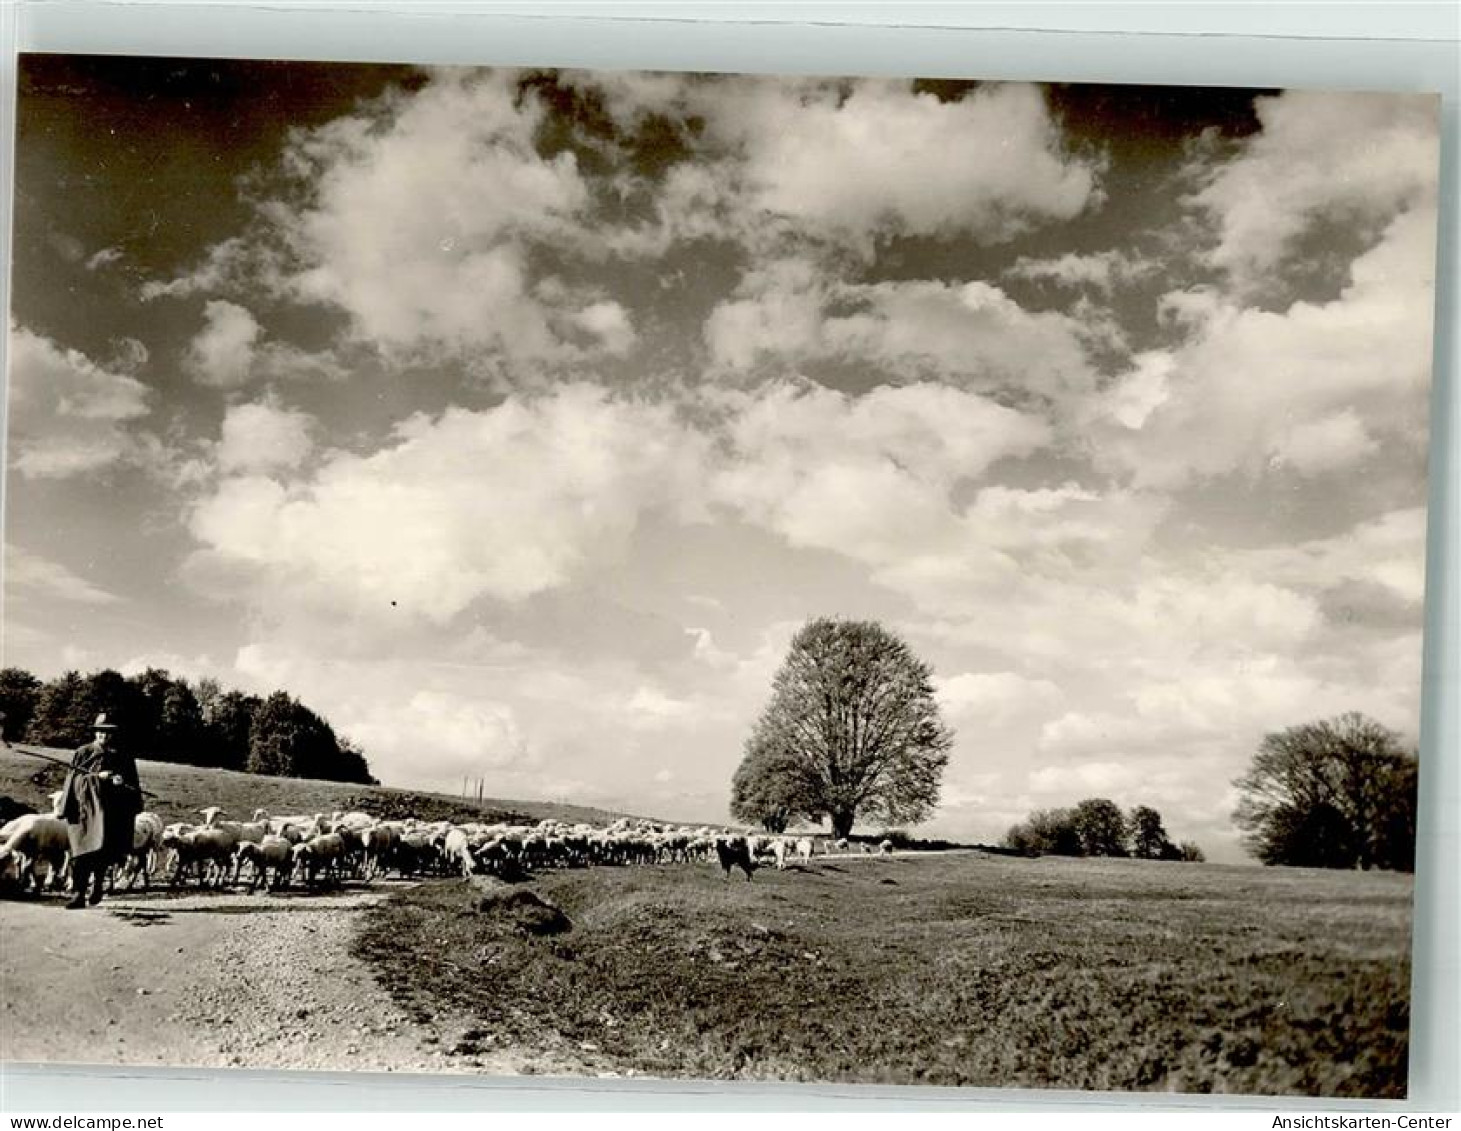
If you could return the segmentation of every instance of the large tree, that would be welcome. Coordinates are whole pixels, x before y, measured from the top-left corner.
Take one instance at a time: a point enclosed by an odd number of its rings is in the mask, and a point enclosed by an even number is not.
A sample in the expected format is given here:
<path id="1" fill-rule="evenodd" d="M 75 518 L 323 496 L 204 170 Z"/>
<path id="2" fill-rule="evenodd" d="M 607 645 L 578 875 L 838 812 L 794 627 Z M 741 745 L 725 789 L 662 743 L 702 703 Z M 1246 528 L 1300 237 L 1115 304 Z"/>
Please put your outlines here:
<path id="1" fill-rule="evenodd" d="M 1247 773 L 1234 782 L 1242 797 L 1233 819 L 1244 832 L 1247 848 L 1264 863 L 1323 867 L 1413 869 L 1417 770 L 1416 754 L 1405 749 L 1397 735 L 1372 719 L 1354 712 L 1265 735 Z"/>
<path id="2" fill-rule="evenodd" d="M 931 686 L 932 669 L 914 655 L 906 643 L 877 623 L 824 618 L 806 623 L 793 638 L 786 660 L 774 678 L 772 696 L 748 741 L 739 777 L 767 778 L 756 773 L 758 761 L 769 764 L 787 789 L 783 800 L 786 813 L 830 818 L 833 834 L 846 837 L 859 817 L 889 823 L 915 823 L 926 818 L 937 804 L 940 782 L 954 738 L 943 722 Z"/>

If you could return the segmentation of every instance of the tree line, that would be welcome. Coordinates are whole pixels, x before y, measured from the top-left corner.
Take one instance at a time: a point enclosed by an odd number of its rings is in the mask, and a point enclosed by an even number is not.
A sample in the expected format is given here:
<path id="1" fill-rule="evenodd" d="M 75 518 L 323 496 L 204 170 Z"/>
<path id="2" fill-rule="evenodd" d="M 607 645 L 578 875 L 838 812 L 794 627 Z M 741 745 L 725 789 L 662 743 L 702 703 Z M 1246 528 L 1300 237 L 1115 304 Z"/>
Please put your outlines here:
<path id="1" fill-rule="evenodd" d="M 264 697 L 224 688 L 210 677 L 192 683 L 155 667 L 128 678 L 107 668 L 84 675 L 73 670 L 45 682 L 19 667 L 0 670 L 0 719 L 4 740 L 71 749 L 89 741 L 96 716 L 102 713 L 119 726 L 119 738 L 140 758 L 269 775 L 376 784 L 362 750 L 298 699 L 281 690 Z"/>
<path id="2" fill-rule="evenodd" d="M 1193 842 L 1174 843 L 1167 833 L 1160 813 L 1150 806 L 1138 805 L 1127 814 L 1112 800 L 1101 798 L 1085 799 L 1072 807 L 1035 811 L 1025 821 L 1012 826 L 1004 838 L 1004 846 L 1032 855 L 1096 856 L 1198 862 L 1205 860 L 1203 851 Z"/>

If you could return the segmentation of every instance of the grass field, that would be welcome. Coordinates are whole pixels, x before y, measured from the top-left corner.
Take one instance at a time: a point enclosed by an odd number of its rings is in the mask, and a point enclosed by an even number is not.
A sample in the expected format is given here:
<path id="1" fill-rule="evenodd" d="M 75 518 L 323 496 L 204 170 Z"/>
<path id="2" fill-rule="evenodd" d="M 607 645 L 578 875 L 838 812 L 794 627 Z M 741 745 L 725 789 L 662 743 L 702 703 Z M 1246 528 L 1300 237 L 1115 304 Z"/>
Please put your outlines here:
<path id="1" fill-rule="evenodd" d="M 622 814 L 594 808 L 546 802 L 485 799 L 481 802 L 436 794 L 307 779 L 280 778 L 160 762 L 138 761 L 142 786 L 156 796 L 147 798 L 146 806 L 168 821 L 198 821 L 198 809 L 216 804 L 245 819 L 258 807 L 276 814 L 326 812 L 362 808 L 384 818 L 414 816 L 427 820 L 481 821 L 563 819 L 572 821 L 609 822 Z M 60 787 L 65 775 L 65 768 L 26 756 L 22 751 L 29 750 L 68 760 L 72 752 L 33 746 L 0 749 L 0 793 L 40 811 L 49 808 L 48 793 Z"/>
<path id="2" fill-rule="evenodd" d="M 1023 860 L 963 853 L 871 859 L 820 858 L 810 866 L 727 883 L 712 865 L 576 871 L 543 876 L 534 889 L 566 910 L 576 926 L 566 935 L 533 938 L 478 910 L 467 884 L 446 880 L 399 893 L 371 913 L 356 949 L 402 1005 L 423 1017 L 447 1008 L 471 1019 L 455 1056 L 508 1046 L 569 1070 L 700 1077 L 1064 1088 L 1402 1097 L 1406 1089 L 1411 881 L 1407 876 L 1125 861 Z"/>

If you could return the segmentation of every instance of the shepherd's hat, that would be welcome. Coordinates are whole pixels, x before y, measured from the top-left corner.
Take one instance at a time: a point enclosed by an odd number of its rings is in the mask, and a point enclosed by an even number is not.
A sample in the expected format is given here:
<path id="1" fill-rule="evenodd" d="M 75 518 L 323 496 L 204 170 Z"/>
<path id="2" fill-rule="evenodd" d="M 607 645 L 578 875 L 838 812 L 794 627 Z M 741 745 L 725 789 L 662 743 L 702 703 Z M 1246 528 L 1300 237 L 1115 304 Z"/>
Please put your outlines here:
<path id="1" fill-rule="evenodd" d="M 92 729 L 98 731 L 112 731 L 118 729 L 117 725 L 109 722 L 106 713 L 102 712 L 97 716 Z"/>

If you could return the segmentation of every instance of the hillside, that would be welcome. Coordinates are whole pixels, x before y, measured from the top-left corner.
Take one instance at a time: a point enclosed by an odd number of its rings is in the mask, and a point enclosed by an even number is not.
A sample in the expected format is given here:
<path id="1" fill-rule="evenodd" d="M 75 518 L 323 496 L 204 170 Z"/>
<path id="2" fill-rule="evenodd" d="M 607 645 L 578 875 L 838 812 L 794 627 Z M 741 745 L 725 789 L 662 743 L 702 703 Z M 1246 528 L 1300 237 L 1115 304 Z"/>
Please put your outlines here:
<path id="1" fill-rule="evenodd" d="M 590 807 L 536 801 L 497 799 L 470 800 L 432 793 L 318 780 L 271 777 L 203 767 L 139 760 L 138 765 L 143 787 L 156 796 L 147 798 L 147 807 L 168 822 L 196 820 L 200 808 L 217 804 L 236 816 L 246 816 L 259 807 L 276 814 L 361 809 L 384 818 L 414 816 L 429 820 L 535 822 L 549 818 L 604 824 L 626 814 Z M 8 797 L 40 811 L 48 807 L 48 793 L 60 787 L 65 775 L 65 768 L 25 756 L 24 750 L 69 760 L 70 751 L 23 745 L 0 749 L 0 797 Z"/>

